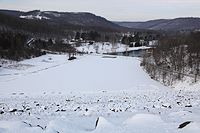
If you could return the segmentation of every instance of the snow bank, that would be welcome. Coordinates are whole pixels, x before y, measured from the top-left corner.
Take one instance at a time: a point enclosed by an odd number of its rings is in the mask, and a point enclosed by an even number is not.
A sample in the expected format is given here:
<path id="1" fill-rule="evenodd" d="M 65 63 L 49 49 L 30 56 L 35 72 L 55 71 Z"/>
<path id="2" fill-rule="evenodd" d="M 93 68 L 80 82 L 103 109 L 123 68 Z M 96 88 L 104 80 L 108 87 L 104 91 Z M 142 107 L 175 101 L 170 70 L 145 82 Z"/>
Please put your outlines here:
<path id="1" fill-rule="evenodd" d="M 193 91 L 200 91 L 200 86 L 199 88 L 200 84 L 200 81 L 199 81 L 195 83 L 194 82 L 194 78 L 188 77 L 184 77 L 186 78 L 182 81 L 179 81 L 172 86 L 174 88 L 177 90 Z"/>
<path id="2" fill-rule="evenodd" d="M 192 123 L 188 125 L 182 129 L 179 129 L 178 133 L 200 133 L 200 123 L 192 122 Z"/>
<path id="3" fill-rule="evenodd" d="M 109 122 L 104 118 L 103 117 L 99 117 L 98 119 L 98 123 L 96 129 L 91 133 L 105 133 L 109 131 L 110 132 L 116 132 L 116 127 Z"/>
<path id="4" fill-rule="evenodd" d="M 45 132 L 46 133 L 52 133 L 56 132 L 67 133 L 82 133 L 85 131 L 79 127 L 82 127 L 76 123 L 73 123 L 69 121 L 63 120 L 55 120 L 50 122 L 49 123 L 47 126 L 47 128 Z"/>
<path id="5" fill-rule="evenodd" d="M 42 129 L 41 128 L 36 126 L 37 127 L 32 127 L 22 122 L 16 121 L 10 122 L 12 121 L 0 121 L 0 133 L 41 133 L 42 131 Z"/>
<path id="6" fill-rule="evenodd" d="M 130 118 L 124 122 L 124 124 L 127 129 L 128 130 L 133 132 L 131 133 L 148 133 L 150 131 L 153 133 L 168 133 L 168 129 L 167 131 L 166 126 L 164 122 L 159 116 L 150 114 L 136 114 L 136 115 Z"/>
<path id="7" fill-rule="evenodd" d="M 109 121 L 104 118 L 106 117 L 99 117 L 97 126 L 95 129 L 95 120 L 88 117 L 87 119 L 85 118 L 78 118 L 80 119 L 74 118 L 58 118 L 55 120 L 50 121 L 45 127 L 43 127 L 39 125 L 35 125 L 35 126 L 28 123 L 16 121 L 17 122 L 5 121 L 0 121 L 0 132 L 5 133 L 19 133 L 17 132 L 24 133 L 58 133 L 56 132 L 65 133 L 118 133 L 147 133 L 151 132 L 156 133 L 198 133 L 200 132 L 200 128 L 199 123 L 193 122 L 181 129 L 178 129 L 177 125 L 176 125 L 172 122 L 170 123 L 162 120 L 159 115 L 147 114 L 137 114 L 122 122 L 123 123 L 114 124 Z M 120 118 L 117 118 L 111 117 L 108 119 L 112 119 L 115 121 L 119 121 Z"/>

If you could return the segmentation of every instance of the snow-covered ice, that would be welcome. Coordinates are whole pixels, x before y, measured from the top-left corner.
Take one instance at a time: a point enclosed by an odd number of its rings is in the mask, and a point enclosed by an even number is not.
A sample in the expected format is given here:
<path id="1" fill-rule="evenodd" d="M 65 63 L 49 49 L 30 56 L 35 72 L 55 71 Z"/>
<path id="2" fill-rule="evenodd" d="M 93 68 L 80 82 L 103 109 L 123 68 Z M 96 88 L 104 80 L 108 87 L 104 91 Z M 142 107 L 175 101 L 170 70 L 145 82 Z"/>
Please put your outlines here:
<path id="1" fill-rule="evenodd" d="M 19 93 L 21 92 L 26 93 L 30 93 L 57 92 L 68 93 L 72 91 L 92 92 L 97 91 L 108 91 L 129 90 L 137 88 L 141 90 L 147 86 L 161 86 L 160 84 L 150 79 L 146 73 L 139 67 L 140 61 L 135 58 L 122 57 L 112 58 L 101 58 L 104 56 L 89 56 L 81 57 L 71 62 L 67 60 L 67 56 L 65 55 L 61 56 L 61 55 L 56 56 L 52 55 L 48 55 L 34 59 L 30 62 L 29 60 L 21 62 L 21 64 L 26 64 L 34 66 L 23 71 L 17 70 L 13 70 L 14 74 L 8 75 L 9 73 L 6 73 L 8 76 L 3 76 L 0 80 L 0 88 L 8 88 L 6 89 L 2 89 L 1 93 Z"/>
<path id="2" fill-rule="evenodd" d="M 200 133 L 200 93 L 197 89 L 193 90 L 178 89 L 174 89 L 166 87 L 150 78 L 143 70 L 140 66 L 140 59 L 132 57 L 127 57 L 96 55 L 92 55 L 78 56 L 77 60 L 67 61 L 67 55 L 53 55 L 49 54 L 40 57 L 19 62 L 13 62 L 0 68 L 0 133 L 28 133 L 26 132 L 40 133 L 106 133 L 110 132 L 115 133 L 162 133 Z M 190 121 L 190 123 L 181 129 L 178 128 L 180 124 Z M 94 126 L 98 118 L 97 127 Z"/>

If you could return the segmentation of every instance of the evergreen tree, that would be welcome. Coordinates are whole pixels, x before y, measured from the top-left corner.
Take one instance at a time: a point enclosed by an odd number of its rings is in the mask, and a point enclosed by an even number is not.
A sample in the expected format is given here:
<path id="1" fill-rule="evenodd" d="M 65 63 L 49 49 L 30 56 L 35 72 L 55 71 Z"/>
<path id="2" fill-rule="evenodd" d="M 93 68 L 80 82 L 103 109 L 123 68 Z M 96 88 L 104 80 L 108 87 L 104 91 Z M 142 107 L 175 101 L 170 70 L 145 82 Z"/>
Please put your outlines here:
<path id="1" fill-rule="evenodd" d="M 75 40 L 79 40 L 81 36 L 80 32 L 76 32 L 75 39 Z"/>

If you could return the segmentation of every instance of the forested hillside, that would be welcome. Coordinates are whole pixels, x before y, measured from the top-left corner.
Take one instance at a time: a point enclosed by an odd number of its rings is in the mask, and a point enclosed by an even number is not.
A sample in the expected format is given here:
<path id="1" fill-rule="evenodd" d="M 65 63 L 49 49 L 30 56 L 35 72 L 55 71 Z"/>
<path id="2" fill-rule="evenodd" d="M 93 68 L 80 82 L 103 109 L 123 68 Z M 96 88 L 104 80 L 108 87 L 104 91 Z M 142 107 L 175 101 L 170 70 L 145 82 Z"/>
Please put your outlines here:
<path id="1" fill-rule="evenodd" d="M 158 46 L 154 49 L 153 48 L 153 53 L 149 55 L 148 54 L 145 56 L 141 65 L 144 66 L 145 70 L 149 73 L 152 78 L 161 82 L 167 85 L 172 85 L 178 80 L 184 80 L 185 77 L 191 77 L 193 80 L 193 82 L 197 82 L 199 80 L 200 72 L 199 74 L 200 64 L 200 32 L 193 32 L 193 33 L 185 35 L 181 35 L 168 37 L 166 36 L 160 39 L 159 42 Z"/>

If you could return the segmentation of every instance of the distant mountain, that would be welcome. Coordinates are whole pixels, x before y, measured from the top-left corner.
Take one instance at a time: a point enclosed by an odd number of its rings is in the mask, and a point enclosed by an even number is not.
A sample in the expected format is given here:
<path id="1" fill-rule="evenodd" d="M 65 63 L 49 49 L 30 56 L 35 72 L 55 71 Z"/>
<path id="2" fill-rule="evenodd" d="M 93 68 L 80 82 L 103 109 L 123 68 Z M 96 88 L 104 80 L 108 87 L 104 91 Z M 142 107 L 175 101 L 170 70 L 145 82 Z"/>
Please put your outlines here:
<path id="1" fill-rule="evenodd" d="M 128 27 L 128 28 L 141 29 L 155 30 L 172 31 L 181 31 L 196 30 L 200 29 L 200 18 L 196 18 L 188 17 L 189 18 L 185 18 L 167 19 L 162 19 L 154 20 L 143 22 L 114 22 L 117 24 L 121 26 Z"/>
<path id="2" fill-rule="evenodd" d="M 5 10 L 0 10 L 0 15 L 3 15 L 6 20 L 6 21 L 13 20 L 17 22 L 17 23 L 21 23 L 22 21 L 26 21 L 26 23 L 41 23 L 45 25 L 46 26 L 53 27 L 51 26 L 57 27 L 64 30 L 65 29 L 93 29 L 109 31 L 118 31 L 123 30 L 128 28 L 126 28 L 122 27 L 114 23 L 109 21 L 102 17 L 94 15 L 95 14 L 84 12 L 79 13 L 69 12 L 65 12 L 47 11 L 43 11 L 37 10 L 26 12 L 19 11 Z M 7 23 L 1 18 L 0 20 L 0 24 L 3 24 L 8 25 L 9 23 L 11 24 L 11 22 Z M 16 24 L 11 25 L 11 27 L 12 26 Z"/>

